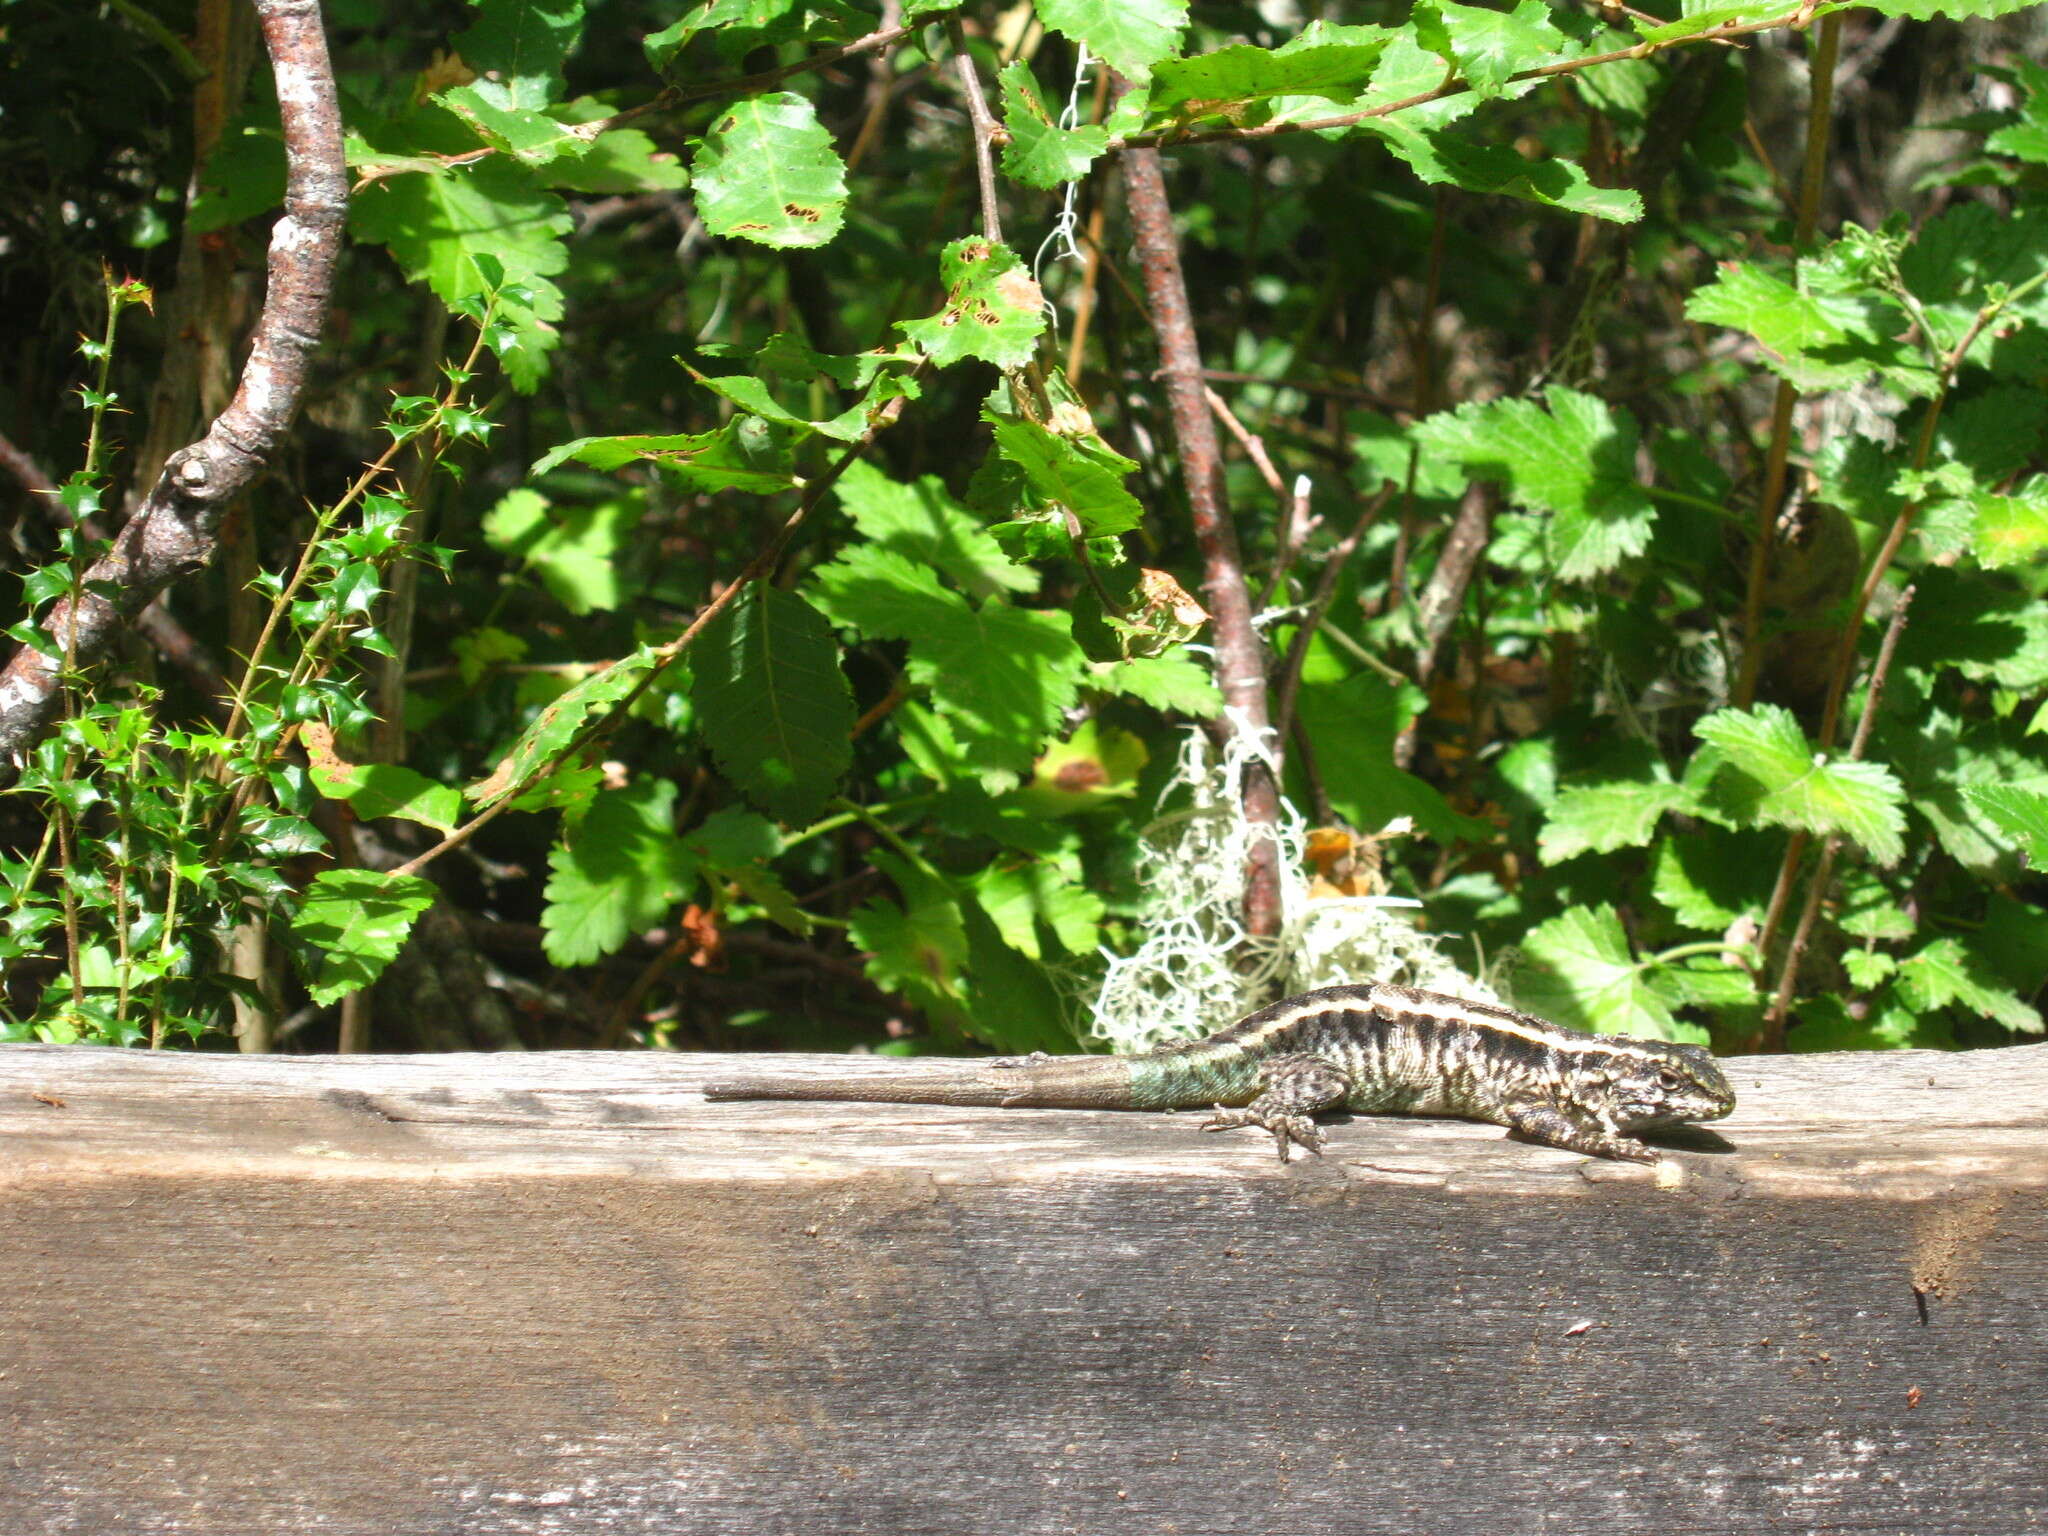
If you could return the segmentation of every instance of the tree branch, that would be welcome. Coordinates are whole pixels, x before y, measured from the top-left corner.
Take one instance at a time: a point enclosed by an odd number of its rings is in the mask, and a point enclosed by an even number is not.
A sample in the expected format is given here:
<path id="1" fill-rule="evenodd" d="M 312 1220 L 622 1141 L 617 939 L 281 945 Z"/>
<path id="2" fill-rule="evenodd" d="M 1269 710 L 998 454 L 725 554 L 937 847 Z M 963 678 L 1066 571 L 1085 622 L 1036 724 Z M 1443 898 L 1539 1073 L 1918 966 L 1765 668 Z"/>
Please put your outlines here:
<path id="1" fill-rule="evenodd" d="M 265 469 L 296 413 L 309 359 L 323 323 L 342 234 L 348 186 L 337 101 L 317 0 L 254 0 L 275 77 L 289 167 L 284 214 L 272 229 L 266 298 L 236 395 L 201 440 L 175 453 L 108 553 L 86 572 L 86 581 L 115 595 L 89 590 L 57 603 L 42 625 L 59 647 L 85 666 L 105 654 L 117 632 L 171 582 L 206 567 L 214 554 L 220 520 L 228 504 Z M 0 761 L 17 764 L 46 727 L 59 706 L 61 665 L 56 658 L 24 645 L 0 674 Z"/>
<path id="2" fill-rule="evenodd" d="M 1262 741 L 1268 740 L 1270 725 L 1264 646 L 1255 630 L 1235 529 L 1226 504 L 1219 442 L 1204 390 L 1201 359 L 1158 151 L 1140 147 L 1122 157 L 1127 204 L 1161 359 L 1161 377 L 1171 409 L 1177 450 L 1204 567 L 1203 589 L 1214 624 L 1218 683 L 1226 703 Z M 1245 925 L 1250 934 L 1266 937 L 1277 931 L 1280 913 L 1279 847 L 1270 836 L 1255 839 L 1245 898 Z M 1278 787 L 1269 771 L 1257 761 L 1247 764 L 1243 809 L 1254 828 L 1273 829 L 1279 822 Z"/>

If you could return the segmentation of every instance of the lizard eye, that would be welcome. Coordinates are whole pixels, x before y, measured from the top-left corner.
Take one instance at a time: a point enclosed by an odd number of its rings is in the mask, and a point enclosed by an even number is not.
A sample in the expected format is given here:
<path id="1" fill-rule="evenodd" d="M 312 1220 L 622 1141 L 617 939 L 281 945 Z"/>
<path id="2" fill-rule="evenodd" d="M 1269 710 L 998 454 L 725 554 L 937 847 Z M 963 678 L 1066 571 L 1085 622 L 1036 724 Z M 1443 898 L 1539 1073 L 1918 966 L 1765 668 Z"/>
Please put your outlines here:
<path id="1" fill-rule="evenodd" d="M 1675 1092 L 1684 1087 L 1684 1079 L 1673 1070 L 1667 1068 L 1659 1070 L 1658 1081 L 1660 1087 L 1667 1091 Z"/>

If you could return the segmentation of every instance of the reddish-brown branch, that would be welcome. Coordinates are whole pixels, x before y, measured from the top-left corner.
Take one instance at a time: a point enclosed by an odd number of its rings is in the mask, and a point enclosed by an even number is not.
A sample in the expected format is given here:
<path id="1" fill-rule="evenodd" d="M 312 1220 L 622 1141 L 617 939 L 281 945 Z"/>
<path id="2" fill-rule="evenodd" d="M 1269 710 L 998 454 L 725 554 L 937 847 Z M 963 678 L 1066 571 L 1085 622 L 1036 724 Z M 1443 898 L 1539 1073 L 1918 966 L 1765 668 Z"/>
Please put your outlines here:
<path id="1" fill-rule="evenodd" d="M 1213 622 L 1218 685 L 1228 706 L 1261 741 L 1267 741 L 1270 724 L 1264 647 L 1255 629 L 1236 534 L 1226 504 L 1219 442 L 1204 390 L 1203 368 L 1158 151 L 1139 148 L 1123 156 L 1123 177 L 1135 244 L 1161 358 L 1161 377 L 1171 410 L 1176 446 L 1205 573 L 1202 586 Z M 1276 933 L 1280 915 L 1279 845 L 1269 836 L 1256 838 L 1245 898 L 1245 928 L 1257 937 Z M 1275 829 L 1279 820 L 1278 787 L 1264 765 L 1248 764 L 1244 788 L 1244 812 L 1254 828 Z"/>
<path id="2" fill-rule="evenodd" d="M 954 51 L 956 68 L 969 110 L 982 213 L 983 232 L 989 241 L 1001 243 L 1002 237 L 995 173 L 993 147 L 997 142 L 1007 140 L 1007 135 L 994 120 L 987 105 L 980 80 L 970 52 L 964 27 L 956 16 L 948 20 L 948 34 Z"/>
<path id="3" fill-rule="evenodd" d="M 266 299 L 235 396 L 201 440 L 175 453 L 108 553 L 86 572 L 86 581 L 114 589 L 111 598 L 94 591 L 56 604 L 43 627 L 82 666 L 103 656 L 117 632 L 171 582 L 206 567 L 214 553 L 225 507 L 267 466 L 295 415 L 310 356 L 325 318 L 346 208 L 347 186 L 338 104 L 316 0 L 254 0 L 275 77 L 289 167 L 284 212 L 272 231 Z M 0 675 L 0 761 L 18 763 L 56 713 L 60 692 L 60 663 L 29 646 L 21 647 Z"/>

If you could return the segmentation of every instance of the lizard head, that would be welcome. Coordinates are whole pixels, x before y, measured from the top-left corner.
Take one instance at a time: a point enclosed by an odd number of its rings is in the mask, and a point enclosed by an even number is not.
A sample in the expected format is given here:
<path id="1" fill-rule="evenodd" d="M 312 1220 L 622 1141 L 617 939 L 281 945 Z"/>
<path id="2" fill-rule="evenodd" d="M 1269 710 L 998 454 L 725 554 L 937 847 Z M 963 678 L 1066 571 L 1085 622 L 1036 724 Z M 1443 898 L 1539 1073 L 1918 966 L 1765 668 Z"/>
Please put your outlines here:
<path id="1" fill-rule="evenodd" d="M 1735 1093 L 1714 1057 L 1700 1046 L 1633 1039 L 1611 1067 L 1607 1088 L 1613 1116 L 1622 1129 L 1632 1131 L 1726 1117 L 1735 1107 Z"/>

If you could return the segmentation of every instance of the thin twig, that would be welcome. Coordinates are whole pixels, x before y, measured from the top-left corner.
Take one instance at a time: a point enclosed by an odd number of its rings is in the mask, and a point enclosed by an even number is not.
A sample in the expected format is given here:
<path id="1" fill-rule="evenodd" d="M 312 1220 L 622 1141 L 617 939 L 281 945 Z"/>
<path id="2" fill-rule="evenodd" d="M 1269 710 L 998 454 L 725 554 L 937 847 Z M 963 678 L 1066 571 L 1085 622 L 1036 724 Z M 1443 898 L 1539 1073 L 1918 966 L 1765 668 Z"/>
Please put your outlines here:
<path id="1" fill-rule="evenodd" d="M 1833 866 L 1842 841 L 1840 833 L 1828 837 L 1805 896 L 1800 916 L 1780 971 L 1775 997 L 1766 1014 L 1760 1048 L 1768 1053 L 1784 1050 L 1786 1022 L 1795 988 L 1798 969 L 1831 879 Z M 1874 664 L 1864 706 L 1847 760 L 1859 761 L 1870 737 L 1892 661 L 1915 591 L 1910 585 L 1901 593 Z"/>
<path id="2" fill-rule="evenodd" d="M 1295 705 L 1309 646 L 1333 600 L 1340 576 L 1373 521 L 1392 494 L 1393 486 L 1388 483 L 1365 507 L 1351 529 L 1323 560 L 1315 593 L 1291 641 L 1275 687 L 1274 724 L 1276 735 L 1284 742 L 1294 717 Z"/>
<path id="3" fill-rule="evenodd" d="M 1272 746 L 1264 647 L 1255 628 L 1235 527 L 1229 516 L 1216 428 L 1203 394 L 1202 365 L 1161 159 L 1155 149 L 1139 148 L 1123 156 L 1123 178 L 1136 251 L 1140 262 L 1195 536 L 1204 564 L 1203 590 L 1214 625 L 1217 680 L 1226 705 L 1256 740 Z M 1255 760 L 1247 765 L 1243 787 L 1245 816 L 1255 834 L 1245 896 L 1245 927 L 1256 938 L 1276 933 L 1280 918 L 1279 844 L 1271 834 L 1280 817 L 1279 789 L 1267 767 Z M 1128 92 L 1128 82 L 1118 81 L 1117 91 Z"/>
<path id="4" fill-rule="evenodd" d="M 1242 447 L 1278 501 L 1280 510 L 1274 565 L 1257 603 L 1260 610 L 1269 606 L 1297 552 L 1312 529 L 1307 516 L 1308 501 L 1306 476 L 1297 480 L 1297 489 L 1291 491 L 1283 482 L 1266 449 L 1262 438 L 1246 429 L 1227 404 L 1213 389 L 1203 386 L 1205 401 Z"/>
<path id="5" fill-rule="evenodd" d="M 1007 136 L 990 114 L 969 48 L 964 28 L 957 16 L 948 19 L 948 34 L 954 50 L 955 67 L 962 84 L 974 133 L 974 151 L 980 192 L 983 232 L 989 241 L 1000 244 L 1002 236 L 996 186 L 993 145 Z"/>

